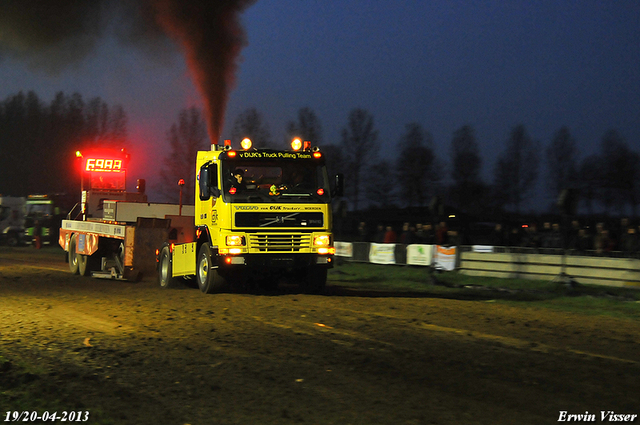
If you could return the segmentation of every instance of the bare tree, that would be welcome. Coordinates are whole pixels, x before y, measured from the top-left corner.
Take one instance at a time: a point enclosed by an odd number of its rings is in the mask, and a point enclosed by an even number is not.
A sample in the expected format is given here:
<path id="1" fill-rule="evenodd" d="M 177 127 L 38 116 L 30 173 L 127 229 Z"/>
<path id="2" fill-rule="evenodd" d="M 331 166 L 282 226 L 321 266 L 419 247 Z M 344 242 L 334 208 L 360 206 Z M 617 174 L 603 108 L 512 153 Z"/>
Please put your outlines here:
<path id="1" fill-rule="evenodd" d="M 307 107 L 299 109 L 298 114 L 297 121 L 290 121 L 287 125 L 286 131 L 289 138 L 284 142 L 288 145 L 293 138 L 298 137 L 315 145 L 322 145 L 323 139 L 322 126 L 317 116 L 313 110 Z"/>
<path id="2" fill-rule="evenodd" d="M 122 105 L 116 104 L 111 110 L 109 117 L 109 136 L 115 145 L 116 146 L 126 146 L 128 143 L 128 133 L 127 129 L 128 125 L 128 118 Z"/>
<path id="3" fill-rule="evenodd" d="M 451 162 L 452 166 L 451 175 L 454 181 L 452 189 L 452 196 L 456 205 L 460 208 L 464 206 L 466 210 L 478 208 L 484 193 L 484 186 L 481 179 L 480 174 L 482 163 L 473 127 L 469 125 L 465 125 L 454 131 L 451 146 Z"/>
<path id="4" fill-rule="evenodd" d="M 623 199 L 630 205 L 632 215 L 636 217 L 637 206 L 640 201 L 640 154 L 634 151 L 630 151 L 627 157 L 626 166 L 627 174 L 625 178 L 625 185 L 624 187 L 625 191 Z"/>
<path id="5" fill-rule="evenodd" d="M 86 133 L 86 127 L 87 123 L 85 109 L 86 111 L 86 104 L 82 97 L 79 93 L 73 93 L 67 101 L 65 125 L 70 129 L 74 129 L 76 131 L 71 132 L 68 136 L 75 145 L 83 147 L 87 141 L 84 140 Z"/>
<path id="6" fill-rule="evenodd" d="M 271 136 L 268 125 L 263 122 L 262 115 L 258 112 L 256 108 L 249 108 L 239 115 L 235 120 L 232 132 L 232 138 L 235 143 L 247 137 L 251 139 L 254 147 L 259 148 L 267 147 L 272 145 Z"/>
<path id="7" fill-rule="evenodd" d="M 127 136 L 127 117 L 121 105 L 117 105 L 112 108 L 99 97 L 95 97 L 86 104 L 85 123 L 85 141 L 92 146 L 120 148 L 126 147 L 128 143 Z"/>
<path id="8" fill-rule="evenodd" d="M 360 191 L 364 175 L 363 171 L 374 161 L 377 156 L 377 141 L 378 131 L 374 129 L 373 116 L 367 111 L 363 109 L 357 108 L 350 112 L 347 125 L 342 131 L 342 137 L 341 144 L 344 154 L 346 168 L 345 173 L 348 183 L 346 187 L 347 193 L 353 194 L 353 201 L 354 209 L 358 210 L 360 198 Z"/>
<path id="9" fill-rule="evenodd" d="M 551 142 L 546 148 L 547 170 L 547 182 L 552 192 L 552 196 L 558 196 L 562 190 L 572 188 L 577 184 L 577 175 L 578 171 L 576 142 L 567 127 L 561 127 L 555 134 Z"/>
<path id="10" fill-rule="evenodd" d="M 601 147 L 601 154 L 603 170 L 602 177 L 601 199 L 608 213 L 611 206 L 615 204 L 622 214 L 625 203 L 631 203 L 630 201 L 634 195 L 634 185 L 640 172 L 640 160 L 636 152 L 631 151 L 627 143 L 619 133 L 615 130 L 608 130 L 602 138 Z"/>
<path id="11" fill-rule="evenodd" d="M 634 158 L 635 166 L 635 174 L 632 182 L 633 186 L 632 190 L 630 194 L 629 201 L 631 206 L 632 216 L 637 217 L 638 208 L 638 204 L 640 204 L 640 156 L 637 152 L 633 152 L 635 159 Z"/>
<path id="12" fill-rule="evenodd" d="M 452 156 L 452 177 L 458 186 L 479 181 L 479 176 L 482 163 L 479 152 L 478 144 L 475 137 L 475 133 L 473 127 L 469 125 L 464 125 L 453 133 L 451 154 Z"/>
<path id="13" fill-rule="evenodd" d="M 26 97 L 22 91 L 17 94 L 9 97 L 3 102 L 0 120 L 0 165 L 3 169 L 0 173 L 0 189 L 4 194 L 25 195 L 28 190 L 28 178 L 27 169 L 24 165 L 32 162 L 28 156 L 28 152 L 25 148 L 28 144 L 26 132 L 26 120 L 27 114 Z"/>
<path id="14" fill-rule="evenodd" d="M 325 159 L 328 174 L 330 179 L 337 174 L 340 173 L 344 174 L 346 169 L 345 160 L 342 149 L 336 145 L 331 144 L 320 147 L 322 152 L 323 152 Z"/>
<path id="15" fill-rule="evenodd" d="M 170 147 L 169 154 L 163 159 L 163 167 L 160 172 L 161 180 L 160 192 L 170 201 L 177 202 L 179 195 L 179 189 L 177 184 L 180 179 L 184 179 L 185 183 L 183 190 L 183 203 L 190 204 L 194 202 L 195 192 L 195 179 L 194 174 L 197 151 L 205 149 L 208 144 L 207 129 L 206 124 L 199 109 L 193 107 L 188 109 L 184 109 L 179 113 L 178 122 L 173 124 L 167 133 L 167 137 Z"/>
<path id="16" fill-rule="evenodd" d="M 602 166 L 600 157 L 595 154 L 585 157 L 580 164 L 578 175 L 578 187 L 580 195 L 580 199 L 583 200 L 589 214 L 593 214 L 594 203 L 598 200 L 598 194 L 601 189 L 602 183 Z"/>
<path id="17" fill-rule="evenodd" d="M 86 127 L 85 125 L 86 140 L 91 142 L 92 145 L 99 146 L 104 146 L 108 138 L 109 116 L 109 110 L 107 105 L 100 97 L 96 97 L 87 102 L 86 113 Z"/>
<path id="18" fill-rule="evenodd" d="M 79 189 L 79 173 L 68 172 L 76 169 L 73 152 L 96 145 L 126 147 L 126 115 L 120 106 L 118 111 L 117 130 L 118 138 L 107 136 L 114 133 L 117 124 L 109 119 L 109 106 L 98 97 L 86 103 L 78 92 L 68 96 L 60 91 L 48 105 L 42 102 L 34 92 L 30 91 L 26 95 L 21 92 L 8 98 L 0 103 L 0 174 L 0 192 L 21 195 L 58 192 L 77 193 Z M 26 167 L 25 164 L 37 163 L 37 167 Z"/>
<path id="19" fill-rule="evenodd" d="M 539 165 L 539 143 L 533 141 L 527 133 L 524 125 L 520 124 L 512 129 L 505 151 L 498 159 L 494 172 L 494 186 L 497 196 L 506 205 L 512 205 L 519 214 L 523 200 L 532 192 L 538 175 Z"/>
<path id="20" fill-rule="evenodd" d="M 366 192 L 366 198 L 374 205 L 379 207 L 386 208 L 393 206 L 397 198 L 396 187 L 396 183 L 394 178 L 393 165 L 387 160 L 382 160 L 375 164 L 366 171 L 366 182 L 365 186 Z"/>
<path id="21" fill-rule="evenodd" d="M 404 203 L 410 206 L 424 206 L 434 191 L 434 186 L 441 178 L 440 168 L 433 149 L 433 142 L 431 134 L 423 130 L 419 124 L 411 123 L 406 126 L 406 130 L 400 141 L 400 153 L 396 163 L 396 177 L 399 187 L 399 194 Z"/>
<path id="22" fill-rule="evenodd" d="M 44 105 L 33 91 L 28 91 L 25 101 L 25 111 L 23 132 L 21 135 L 21 141 L 20 150 L 24 151 L 27 157 L 31 159 L 31 163 L 40 167 L 50 160 L 50 151 L 55 148 L 47 145 L 47 135 L 44 131 L 44 125 L 46 121 L 46 111 Z M 28 167 L 25 182 L 30 193 L 35 193 L 40 192 L 45 190 L 49 191 L 51 182 L 42 178 L 41 171 L 35 172 L 34 167 Z M 57 166 L 57 171 L 61 171 L 61 167 Z"/>

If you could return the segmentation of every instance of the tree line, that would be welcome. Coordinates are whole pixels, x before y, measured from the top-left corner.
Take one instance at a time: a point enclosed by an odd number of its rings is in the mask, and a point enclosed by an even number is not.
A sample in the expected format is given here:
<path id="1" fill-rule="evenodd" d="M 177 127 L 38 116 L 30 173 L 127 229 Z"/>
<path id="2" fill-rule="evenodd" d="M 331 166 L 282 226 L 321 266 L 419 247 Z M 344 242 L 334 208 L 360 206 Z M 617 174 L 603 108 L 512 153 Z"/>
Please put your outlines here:
<path id="1" fill-rule="evenodd" d="M 287 122 L 284 143 L 278 143 L 271 138 L 268 126 L 255 108 L 248 109 L 235 120 L 232 134 L 237 138 L 248 134 L 260 146 L 284 146 L 295 136 L 319 144 L 326 155 L 330 174 L 344 173 L 346 181 L 346 199 L 351 209 L 358 210 L 369 207 L 387 208 L 432 206 L 435 201 L 449 205 L 469 214 L 490 215 L 505 211 L 520 213 L 529 198 L 561 200 L 565 211 L 581 206 L 581 211 L 591 214 L 598 212 L 625 214 L 628 210 L 635 217 L 640 199 L 640 154 L 633 149 L 617 130 L 611 129 L 602 136 L 599 151 L 583 158 L 579 158 L 579 143 L 567 127 L 560 127 L 546 146 L 533 139 L 523 123 L 512 128 L 490 173 L 490 182 L 483 179 L 483 163 L 478 140 L 472 125 L 463 125 L 451 134 L 448 162 L 437 157 L 432 134 L 416 122 L 408 123 L 397 141 L 379 141 L 374 116 L 365 109 L 356 108 L 351 111 L 341 132 L 340 140 L 324 143 L 321 123 L 314 111 L 307 107 L 299 110 L 296 119 Z M 396 159 L 380 153 L 383 142 L 399 146 Z M 536 211 L 548 212 L 549 206 L 544 205 Z"/>
<path id="2" fill-rule="evenodd" d="M 128 146 L 127 129 L 127 115 L 120 105 L 110 106 L 99 97 L 86 100 L 78 93 L 67 95 L 59 91 L 49 103 L 42 101 L 32 90 L 26 94 L 22 92 L 8 97 L 0 103 L 0 195 L 26 196 L 32 194 L 79 193 L 80 187 L 79 173 L 68 172 L 77 165 L 74 154 L 75 150 L 93 147 L 107 147 L 120 148 Z"/>
<path id="3" fill-rule="evenodd" d="M 557 199 L 563 193 L 570 193 L 573 203 L 579 198 L 581 209 L 589 214 L 598 211 L 623 213 L 629 210 L 635 217 L 640 196 L 640 156 L 616 130 L 609 130 L 602 137 L 599 152 L 580 159 L 578 142 L 567 127 L 560 127 L 545 147 L 533 139 L 523 124 L 514 125 L 496 161 L 489 182 L 483 179 L 483 163 L 478 140 L 472 125 L 463 125 L 451 134 L 448 162 L 435 154 L 433 135 L 417 122 L 408 123 L 397 141 L 380 141 L 373 114 L 361 108 L 351 110 L 342 129 L 339 140 L 325 141 L 320 119 L 310 107 L 299 109 L 296 117 L 285 124 L 284 140 L 275 140 L 261 113 L 255 108 L 248 108 L 235 118 L 230 132 L 233 140 L 250 137 L 256 147 L 285 148 L 293 137 L 300 137 L 320 146 L 326 156 L 330 175 L 344 173 L 346 180 L 346 201 L 351 209 L 406 207 L 427 207 L 437 200 L 467 213 L 483 215 L 504 211 L 521 212 L 528 198 L 536 196 L 540 187 L 548 195 L 543 198 Z M 120 105 L 109 105 L 98 97 L 86 100 L 79 94 L 66 95 L 59 91 L 50 103 L 42 102 L 34 92 L 21 92 L 0 102 L 0 194 L 23 196 L 32 193 L 76 193 L 79 187 L 78 174 L 67 172 L 74 165 L 73 152 L 80 147 L 128 147 L 131 143 L 127 136 L 127 115 Z M 169 149 L 161 166 L 156 191 L 170 201 L 176 201 L 175 183 L 185 178 L 184 201 L 192 204 L 194 191 L 193 165 L 196 151 L 210 148 L 202 111 L 195 107 L 179 111 L 177 121 L 165 132 Z M 396 159 L 379 153 L 386 142 L 398 146 Z M 544 162 L 546 174 L 540 173 Z"/>

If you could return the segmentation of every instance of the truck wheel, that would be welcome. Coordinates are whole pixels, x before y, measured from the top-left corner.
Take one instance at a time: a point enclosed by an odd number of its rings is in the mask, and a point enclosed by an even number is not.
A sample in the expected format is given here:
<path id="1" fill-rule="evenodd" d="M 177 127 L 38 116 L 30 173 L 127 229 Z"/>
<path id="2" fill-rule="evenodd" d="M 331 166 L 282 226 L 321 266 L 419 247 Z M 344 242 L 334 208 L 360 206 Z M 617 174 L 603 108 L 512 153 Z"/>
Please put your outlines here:
<path id="1" fill-rule="evenodd" d="M 160 256 L 159 263 L 158 276 L 158 280 L 160 287 L 166 289 L 171 288 L 175 288 L 178 284 L 178 280 L 172 276 L 172 270 L 171 253 L 169 247 L 165 246 L 162 250 Z"/>
<path id="2" fill-rule="evenodd" d="M 98 260 L 97 256 L 93 255 L 90 256 L 82 254 L 78 254 L 78 273 L 82 276 L 90 276 L 92 271 L 97 270 L 99 265 L 98 264 Z"/>
<path id="3" fill-rule="evenodd" d="M 305 293 L 316 294 L 321 293 L 324 289 L 326 285 L 327 277 L 327 268 L 311 267 L 305 271 L 303 280 L 301 284 L 302 288 Z"/>
<path id="4" fill-rule="evenodd" d="M 82 276 L 88 276 L 90 273 L 88 265 L 88 256 L 83 254 L 77 254 L 77 258 L 78 274 Z"/>
<path id="5" fill-rule="evenodd" d="M 76 253 L 76 246 L 77 242 L 76 239 L 76 235 L 72 235 L 69 244 L 68 259 L 69 257 L 69 269 L 72 274 L 79 274 L 79 254 Z"/>
<path id="6" fill-rule="evenodd" d="M 208 294 L 222 291 L 226 286 L 226 281 L 218 272 L 217 267 L 214 268 L 211 256 L 211 249 L 208 243 L 204 243 L 201 247 L 198 254 L 197 270 L 196 271 L 198 285 L 201 291 L 202 292 Z"/>

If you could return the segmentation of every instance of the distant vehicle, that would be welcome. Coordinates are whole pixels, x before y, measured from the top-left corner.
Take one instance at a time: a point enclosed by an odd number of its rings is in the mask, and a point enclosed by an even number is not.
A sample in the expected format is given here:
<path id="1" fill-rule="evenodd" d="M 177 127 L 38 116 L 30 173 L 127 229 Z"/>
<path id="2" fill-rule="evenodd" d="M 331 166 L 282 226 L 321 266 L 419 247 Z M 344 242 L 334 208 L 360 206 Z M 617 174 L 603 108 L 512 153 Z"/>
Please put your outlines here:
<path id="1" fill-rule="evenodd" d="M 0 195 L 0 242 L 9 246 L 18 246 L 22 241 L 22 236 L 24 233 L 25 217 L 24 213 L 25 203 L 25 197 L 13 197 Z"/>
<path id="2" fill-rule="evenodd" d="M 24 208 L 24 243 L 31 244 L 35 235 L 36 221 L 38 222 L 41 234 L 40 234 L 43 245 L 55 244 L 58 239 L 60 225 L 62 220 L 66 214 L 65 208 L 61 205 L 63 203 L 60 195 L 34 195 L 27 196 Z"/>

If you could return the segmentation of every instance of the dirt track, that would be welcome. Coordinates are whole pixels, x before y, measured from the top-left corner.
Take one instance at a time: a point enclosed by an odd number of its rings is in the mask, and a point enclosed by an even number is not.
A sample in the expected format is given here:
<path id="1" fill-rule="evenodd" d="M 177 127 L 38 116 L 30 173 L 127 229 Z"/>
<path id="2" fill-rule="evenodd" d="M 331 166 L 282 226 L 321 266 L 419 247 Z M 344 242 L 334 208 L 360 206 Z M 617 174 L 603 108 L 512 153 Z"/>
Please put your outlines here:
<path id="1" fill-rule="evenodd" d="M 640 326 L 636 321 L 551 312 L 533 307 L 512 308 L 494 302 L 425 298 L 375 297 L 365 291 L 331 296 L 303 295 L 285 289 L 276 294 L 224 294 L 205 296 L 196 289 L 160 290 L 151 278 L 139 283 L 118 282 L 70 276 L 60 252 L 49 249 L 34 255 L 25 248 L 14 255 L 0 255 L 0 353 L 41 365 L 45 372 L 30 377 L 73 409 L 98 405 L 119 424 L 546 424 L 557 423 L 561 411 L 578 414 L 593 413 L 600 424 L 600 410 L 640 414 Z M 3 366 L 2 391 L 24 378 L 11 374 L 11 365 Z M 12 409 L 10 397 L 0 398 L 3 413 Z M 333 287 L 333 293 L 348 293 Z"/>

